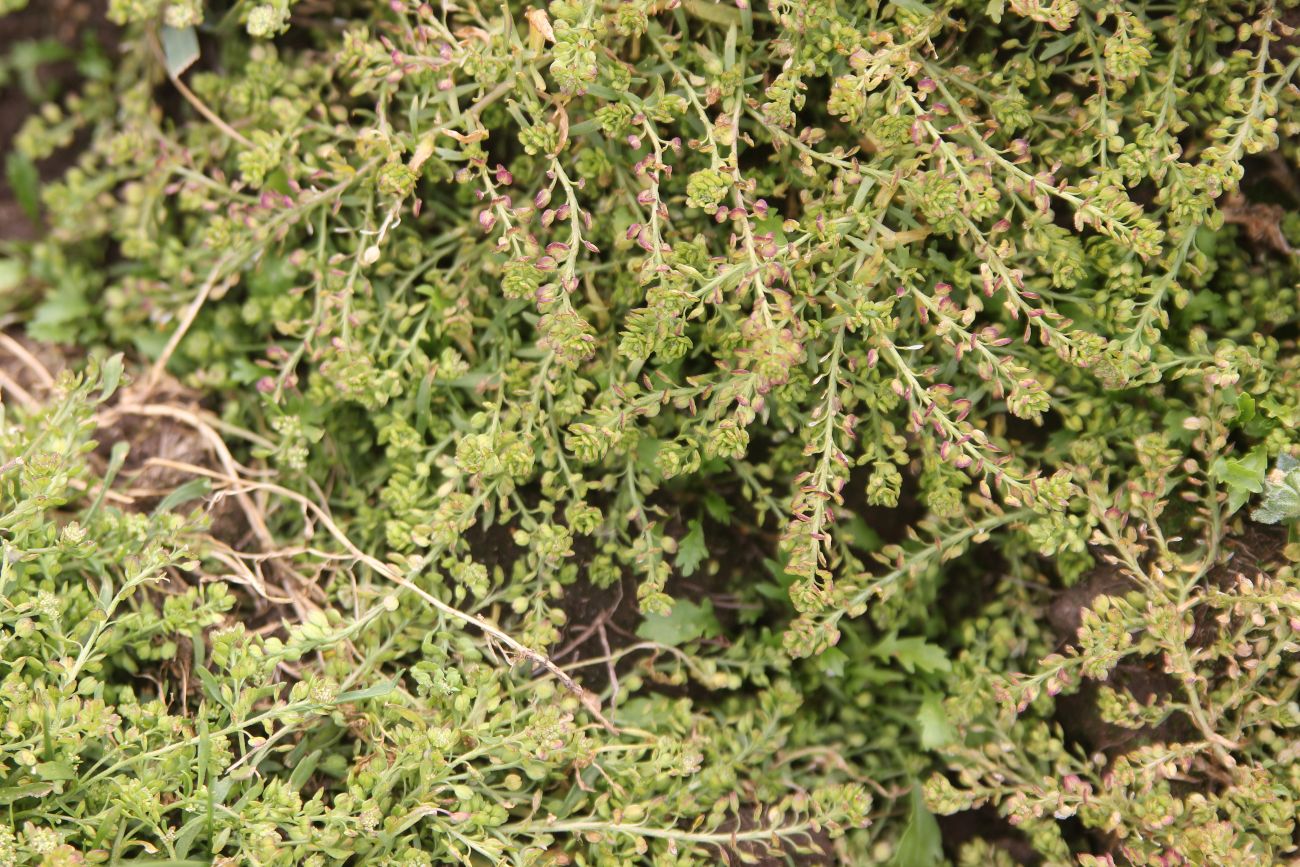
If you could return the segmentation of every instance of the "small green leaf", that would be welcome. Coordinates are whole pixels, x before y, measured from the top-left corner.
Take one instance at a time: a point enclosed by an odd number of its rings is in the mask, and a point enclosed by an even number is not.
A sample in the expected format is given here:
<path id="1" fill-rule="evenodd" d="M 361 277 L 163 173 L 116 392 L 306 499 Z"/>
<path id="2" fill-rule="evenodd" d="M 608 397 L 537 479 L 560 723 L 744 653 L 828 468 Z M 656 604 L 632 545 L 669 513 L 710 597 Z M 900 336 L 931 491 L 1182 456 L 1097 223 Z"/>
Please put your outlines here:
<path id="1" fill-rule="evenodd" d="M 723 26 L 733 26 L 741 23 L 741 16 L 739 10 L 732 6 L 706 0 L 685 0 L 684 7 L 689 14 L 706 22 Z"/>
<path id="2" fill-rule="evenodd" d="M 910 637 L 904 638 L 890 637 L 881 641 L 869 652 L 877 658 L 895 660 L 910 674 L 919 670 L 925 673 L 946 672 L 951 669 L 951 664 L 942 648 L 928 643 L 923 637 Z"/>
<path id="3" fill-rule="evenodd" d="M 70 780 L 76 778 L 76 772 L 70 763 L 53 761 L 39 763 L 34 766 L 33 770 L 40 779 L 50 781 L 57 781 Z"/>
<path id="4" fill-rule="evenodd" d="M 84 290 L 79 284 L 70 282 L 49 290 L 36 308 L 28 327 L 28 334 L 38 340 L 54 342 L 75 342 L 79 326 L 96 311 L 86 300 Z"/>
<path id="5" fill-rule="evenodd" d="M 1271 524 L 1294 520 L 1300 517 L 1300 462 L 1285 453 L 1278 457 L 1277 463 L 1263 488 L 1264 496 L 1258 508 L 1252 512 L 1251 518 L 1257 522 Z"/>
<path id="6" fill-rule="evenodd" d="M 843 524 L 849 543 L 863 551 L 874 552 L 883 547 L 883 540 L 879 533 L 872 528 L 858 515 L 854 515 Z"/>
<path id="7" fill-rule="evenodd" d="M 675 562 L 681 574 L 687 578 L 696 572 L 700 564 L 707 558 L 708 554 L 701 523 L 697 520 L 693 520 L 688 523 L 689 531 L 679 542 Z"/>
<path id="8" fill-rule="evenodd" d="M 17 288 L 25 278 L 25 267 L 20 259 L 0 259 L 0 292 L 7 292 Z"/>
<path id="9" fill-rule="evenodd" d="M 703 497 L 703 504 L 706 511 L 713 520 L 724 525 L 730 525 L 733 512 L 731 505 L 723 498 L 716 493 L 710 492 Z"/>
<path id="10" fill-rule="evenodd" d="M 931 694 L 924 699 L 917 713 L 917 721 L 921 746 L 925 749 L 937 749 L 955 741 L 957 734 L 955 729 L 949 721 L 939 697 Z"/>
<path id="11" fill-rule="evenodd" d="M 396 680 L 389 680 L 364 689 L 346 692 L 338 696 L 336 700 L 336 704 L 353 703 L 385 696 L 393 692 L 396 687 Z"/>
<path id="12" fill-rule="evenodd" d="M 1256 448 L 1241 459 L 1218 458 L 1211 467 L 1212 474 L 1226 485 L 1229 495 L 1229 514 L 1234 513 L 1242 507 L 1252 494 L 1263 492 L 1264 479 L 1267 468 L 1267 456 L 1263 448 Z"/>
<path id="13" fill-rule="evenodd" d="M 6 160 L 6 176 L 15 200 L 32 223 L 39 223 L 41 218 L 40 195 L 40 180 L 38 171 L 33 161 L 24 154 L 14 151 L 9 154 Z"/>
<path id="14" fill-rule="evenodd" d="M 175 28 L 164 25 L 161 32 L 161 39 L 169 76 L 176 77 L 181 75 L 200 58 L 200 48 L 194 27 Z"/>
<path id="15" fill-rule="evenodd" d="M 1254 399 L 1249 393 L 1244 392 L 1238 396 L 1237 405 L 1238 412 L 1235 421 L 1236 425 L 1241 426 L 1249 422 L 1254 418 L 1256 411 L 1256 407 Z"/>
<path id="16" fill-rule="evenodd" d="M 112 447 L 102 482 L 95 500 L 86 514 L 85 521 L 89 522 L 90 518 L 94 516 L 102 504 L 117 475 L 120 471 L 130 450 L 130 444 L 125 441 L 117 441 Z"/>
<path id="17" fill-rule="evenodd" d="M 41 797 L 53 791 L 55 787 L 54 783 L 47 782 L 43 783 L 34 783 L 0 789 L 0 806 L 7 806 L 27 798 Z"/>
<path id="18" fill-rule="evenodd" d="M 101 373 L 101 385 L 100 401 L 107 400 L 118 388 L 124 369 L 123 356 L 120 352 L 109 357 L 102 362 Z"/>
<path id="19" fill-rule="evenodd" d="M 178 858 L 184 859 L 195 842 L 200 832 L 206 830 L 206 816 L 200 815 L 191 819 L 182 826 L 175 838 L 174 848 Z"/>
<path id="20" fill-rule="evenodd" d="M 830 647 L 817 657 L 816 660 L 823 673 L 830 677 L 836 678 L 843 677 L 846 667 L 850 661 L 849 656 L 837 647 Z"/>
<path id="21" fill-rule="evenodd" d="M 160 515 L 172 510 L 178 505 L 203 496 L 210 492 L 211 488 L 210 480 L 205 477 L 199 477 L 186 482 L 174 490 L 157 505 L 153 511 L 153 515 Z"/>
<path id="22" fill-rule="evenodd" d="M 637 635 L 644 639 L 670 646 L 677 646 L 696 639 L 715 636 L 720 633 L 720 627 L 714 615 L 711 600 L 705 599 L 700 605 L 688 600 L 679 600 L 674 603 L 671 613 L 665 615 L 647 614 L 637 630 Z"/>
<path id="23" fill-rule="evenodd" d="M 898 842 L 894 857 L 890 863 L 892 867 L 932 867 L 942 862 L 943 857 L 941 832 L 937 821 L 926 807 L 920 787 L 915 787 L 912 792 L 908 824 Z"/>
<path id="24" fill-rule="evenodd" d="M 1056 39 L 1049 43 L 1039 56 L 1040 62 L 1045 62 L 1068 50 L 1075 45 L 1078 40 L 1077 34 L 1067 34 Z"/>
<path id="25" fill-rule="evenodd" d="M 323 754 L 323 750 L 317 749 L 294 766 L 289 779 L 288 788 L 292 791 L 300 791 L 315 770 Z"/>
<path id="26" fill-rule="evenodd" d="M 209 699 L 223 706 L 220 686 L 220 682 L 212 672 L 205 667 L 196 665 L 194 671 L 203 685 L 205 692 Z"/>

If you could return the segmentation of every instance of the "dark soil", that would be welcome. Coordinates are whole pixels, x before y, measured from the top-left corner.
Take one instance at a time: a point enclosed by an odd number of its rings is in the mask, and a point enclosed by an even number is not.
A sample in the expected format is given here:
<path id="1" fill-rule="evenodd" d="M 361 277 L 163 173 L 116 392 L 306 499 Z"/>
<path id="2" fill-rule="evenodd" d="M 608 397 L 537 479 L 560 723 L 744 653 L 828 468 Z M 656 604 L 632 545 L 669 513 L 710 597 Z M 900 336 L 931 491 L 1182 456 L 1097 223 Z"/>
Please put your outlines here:
<path id="1" fill-rule="evenodd" d="M 1023 832 L 1015 828 L 990 805 L 978 809 L 962 811 L 956 814 L 936 816 L 941 831 L 946 852 L 955 860 L 962 846 L 975 839 L 982 839 L 1010 855 L 1018 865 L 1038 865 L 1041 860 Z"/>
<path id="2" fill-rule="evenodd" d="M 711 561 L 717 561 L 718 569 L 711 569 L 707 560 L 694 575 L 686 578 L 674 569 L 664 590 L 674 599 L 709 600 L 721 629 L 714 642 L 724 643 L 737 630 L 743 604 L 737 592 L 767 570 L 764 559 L 774 556 L 776 541 L 736 530 L 754 525 L 755 518 L 739 517 L 733 527 L 705 518 L 702 525 Z M 640 579 L 624 568 L 621 580 L 604 589 L 589 583 L 581 569 L 578 579 L 567 587 L 559 605 L 568 616 L 565 630 L 552 656 L 561 664 L 598 659 L 640 640 L 635 631 L 642 621 L 636 591 Z M 671 514 L 664 533 L 679 539 L 689 531 L 684 514 L 697 514 L 689 495 L 665 497 L 659 505 Z M 650 684 L 668 694 L 688 696 L 702 703 L 718 699 L 717 695 L 693 682 L 681 685 Z M 609 666 L 593 664 L 576 673 L 588 688 L 598 692 L 609 685 Z M 579 538 L 574 541 L 576 563 L 588 562 L 595 552 L 591 539 Z M 636 666 L 638 659 L 626 657 L 616 669 L 620 676 Z M 728 503 L 737 503 L 738 498 L 728 498 Z"/>

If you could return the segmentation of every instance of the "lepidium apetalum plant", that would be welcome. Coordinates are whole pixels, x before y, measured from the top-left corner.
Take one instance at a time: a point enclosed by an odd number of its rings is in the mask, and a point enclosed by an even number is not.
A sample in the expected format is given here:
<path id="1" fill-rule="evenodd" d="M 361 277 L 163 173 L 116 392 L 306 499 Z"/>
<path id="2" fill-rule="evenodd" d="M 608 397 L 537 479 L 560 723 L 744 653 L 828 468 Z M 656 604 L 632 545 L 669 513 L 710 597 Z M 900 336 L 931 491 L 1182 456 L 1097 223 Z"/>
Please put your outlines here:
<path id="1" fill-rule="evenodd" d="M 0 663 L 4 669 L 0 720 L 6 734 L 0 791 L 8 822 L 0 831 L 0 859 L 13 864 L 153 863 L 324 864 L 355 857 L 390 864 L 473 863 L 478 856 L 511 863 L 555 863 L 547 851 L 575 839 L 597 864 L 653 857 L 663 863 L 705 863 L 720 852 L 825 852 L 831 838 L 865 822 L 872 799 L 859 784 L 802 786 L 804 759 L 786 757 L 781 774 L 764 776 L 762 806 L 737 799 L 753 785 L 749 772 L 785 749 L 800 695 L 782 680 L 730 709 L 723 738 L 719 719 L 661 695 L 625 705 L 622 732 L 579 721 L 583 703 L 560 684 L 513 675 L 484 646 L 434 609 L 405 609 L 393 593 L 367 589 L 348 616 L 321 609 L 271 638 L 242 626 L 252 600 L 219 581 L 206 558 L 205 510 L 193 507 L 197 489 L 171 500 L 191 502 L 191 513 L 172 511 L 166 501 L 150 515 L 119 508 L 131 498 L 111 487 L 130 449 L 119 442 L 105 466 L 91 459 L 98 407 L 111 397 L 123 370 L 120 356 L 61 375 L 44 403 L 5 405 L 0 419 L 1 539 Z"/>
<path id="2" fill-rule="evenodd" d="M 1230 453 L 1230 432 L 1253 421 L 1244 401 L 1229 401 L 1212 389 L 1181 425 L 1191 433 L 1190 458 L 1155 440 L 1143 444 L 1145 467 L 1124 480 L 1100 477 L 1085 486 L 1101 563 L 1085 594 L 1068 606 L 1062 645 L 1038 638 L 1002 646 L 981 637 L 954 663 L 969 684 L 948 702 L 949 718 L 961 734 L 943 751 L 951 768 L 926 784 L 929 806 L 945 814 L 989 803 L 1026 833 L 1051 864 L 1278 864 L 1293 858 L 1298 764 L 1287 733 L 1298 721 L 1296 668 L 1297 586 L 1293 559 L 1282 536 L 1244 527 L 1240 501 L 1203 457 Z M 993 621 L 1028 638 L 1035 633 L 1014 624 L 1044 619 L 1044 606 L 1026 600 L 988 612 Z M 1063 822 L 1078 819 L 1094 836 L 1083 844 L 1065 835 Z M 1070 726 L 1055 709 L 1069 695 L 1076 723 Z M 1188 527 L 1187 537 L 1166 534 L 1161 526 Z"/>
<path id="3" fill-rule="evenodd" d="M 978 26 L 962 39 L 984 66 L 943 63 L 938 48 L 965 9 L 874 6 L 855 15 L 825 3 L 754 11 L 562 5 L 522 15 L 468 9 L 444 19 L 425 6 L 398 4 L 289 68 L 271 43 L 234 41 L 242 72 L 193 74 L 192 101 L 223 122 L 189 127 L 206 142 L 145 166 L 130 156 L 159 121 L 141 81 L 86 166 L 103 166 L 129 214 L 114 231 L 126 254 L 148 264 L 104 289 L 110 334 L 147 327 L 140 292 L 165 308 L 223 293 L 251 261 L 239 304 L 203 304 L 180 353 L 196 383 L 253 385 L 267 396 L 258 412 L 279 434 L 275 457 L 292 470 L 326 431 L 343 443 L 386 447 L 391 460 L 353 472 L 397 514 L 382 518 L 354 505 L 390 546 L 429 562 L 465 554 L 463 530 L 496 522 L 516 527 L 543 583 L 579 536 L 593 536 L 614 567 L 635 571 L 644 610 L 665 613 L 673 543 L 655 494 L 692 478 L 735 478 L 761 515 L 785 513 L 784 553 L 803 615 L 790 633 L 791 649 L 809 651 L 835 641 L 834 620 L 882 589 L 834 527 L 850 482 L 870 504 L 896 504 L 907 470 L 933 514 L 969 527 L 1008 511 L 1060 509 L 1071 489 L 1058 454 L 1009 433 L 999 418 L 1031 422 L 1074 414 L 1051 396 L 1150 383 L 1170 310 L 1187 301 L 1207 263 L 1197 239 L 1221 224 L 1213 200 L 1237 185 L 1243 156 L 1276 146 L 1277 116 L 1295 65 L 1278 44 L 1288 30 L 1270 5 L 1234 29 L 1230 12 L 1188 7 L 1149 10 L 1012 7 L 997 28 L 1034 35 L 1028 49 L 998 48 Z M 65 237 L 87 234 L 81 206 L 111 189 L 80 170 L 46 194 Z M 44 333 L 66 333 L 78 308 L 66 289 L 44 305 Z M 1222 86 L 1219 115 L 1188 92 Z M 804 89 L 830 84 L 824 109 L 808 110 Z M 1044 110 L 1053 75 L 1089 86 L 1056 94 Z M 1145 208 L 1128 193 L 1146 182 L 1162 190 Z M 267 347 L 221 337 L 253 330 Z M 1194 153 L 1177 143 L 1194 129 L 1203 137 Z M 40 123 L 25 138 L 39 153 Z"/>
<path id="4" fill-rule="evenodd" d="M 835 788 L 866 766 L 879 786 L 874 825 L 845 843 L 862 858 L 912 852 L 928 817 L 909 793 L 929 750 L 954 739 L 943 713 L 945 617 L 935 606 L 969 549 L 986 545 L 1040 586 L 1070 585 L 1091 568 L 1106 520 L 1156 525 L 1139 498 L 1098 510 L 1098 489 L 1190 453 L 1205 392 L 1237 387 L 1271 424 L 1237 433 L 1269 461 L 1294 441 L 1294 262 L 1284 254 L 1247 250 L 1219 205 L 1242 188 L 1248 158 L 1270 152 L 1290 162 L 1295 68 L 1288 6 L 1271 3 L 862 3 L 556 2 L 543 7 L 397 3 L 322 13 L 306 4 L 239 2 L 219 18 L 190 2 L 112 3 L 124 40 L 116 75 L 25 127 L 19 150 L 41 158 L 85 123 L 96 133 L 77 167 L 44 191 L 52 232 L 25 260 L 37 294 L 13 296 L 37 338 L 127 346 L 220 402 L 223 422 L 251 434 L 239 455 L 277 472 L 283 489 L 322 504 L 343 535 L 423 593 L 496 624 L 537 652 L 564 650 L 574 596 L 626 584 L 657 639 L 603 651 L 614 681 L 599 697 L 612 721 L 668 706 L 630 685 L 767 691 L 724 712 L 748 719 L 787 706 L 799 774 L 764 776 L 756 751 L 703 753 L 752 781 L 708 778 L 683 747 L 684 779 L 707 780 L 708 797 L 654 812 L 644 742 L 606 741 L 588 707 L 573 707 L 573 752 L 543 760 L 552 775 L 570 760 L 586 773 L 558 793 L 530 776 L 487 778 L 470 794 L 500 808 L 485 834 L 439 837 L 451 857 L 526 857 L 540 809 L 518 792 L 542 793 L 566 858 L 603 845 L 618 858 L 716 857 L 718 834 L 751 828 L 736 790 L 782 805 L 772 827 L 799 826 L 813 777 Z M 375 620 L 373 671 L 395 678 L 408 662 L 448 657 L 491 686 L 459 712 L 531 719 L 547 703 L 495 663 L 491 643 L 444 621 L 419 594 L 366 567 L 318 570 L 326 607 L 353 617 L 396 592 L 398 609 Z M 356 754 L 351 773 L 380 814 L 410 816 L 431 788 L 396 792 L 390 755 Z M 703 606 L 673 599 L 701 564 L 744 614 L 723 643 Z M 805 696 L 878 694 L 880 706 L 795 711 L 775 684 L 791 672 Z M 772 567 L 760 577 L 734 567 L 726 535 L 754 540 Z M 851 732 L 881 718 L 910 753 L 902 758 Z M 315 520 L 284 510 L 274 529 L 288 538 L 315 531 Z M 186 69 L 174 32 L 193 29 L 202 61 Z M 685 702 L 683 733 L 723 718 Z M 598 814 L 612 802 L 641 806 L 630 821 Z M 833 824 L 864 819 L 855 793 Z M 431 701 L 407 681 L 392 703 Z M 1237 459 L 1226 440 L 1196 460 Z M 819 732 L 837 732 L 830 752 L 811 753 Z M 179 110 L 162 110 L 161 88 L 179 93 Z M 449 770 L 463 786 L 484 770 Z M 906 666 L 881 675 L 876 657 Z"/>

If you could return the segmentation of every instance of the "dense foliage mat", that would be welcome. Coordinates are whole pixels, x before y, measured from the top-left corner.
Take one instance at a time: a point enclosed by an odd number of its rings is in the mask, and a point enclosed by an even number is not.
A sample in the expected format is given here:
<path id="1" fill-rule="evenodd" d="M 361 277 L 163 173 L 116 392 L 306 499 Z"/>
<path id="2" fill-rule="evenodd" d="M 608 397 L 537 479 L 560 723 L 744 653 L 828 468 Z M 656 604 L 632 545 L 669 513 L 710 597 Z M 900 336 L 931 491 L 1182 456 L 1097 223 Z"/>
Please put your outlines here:
<path id="1" fill-rule="evenodd" d="M 508 2 L 390 0 L 108 0 L 114 45 L 8 46 L 0 73 L 45 100 L 17 134 L 5 165 L 14 200 L 46 223 L 41 239 L 0 247 L 0 864 L 424 865 L 963 864 L 1277 865 L 1298 856 L 1300 552 L 1300 312 L 1297 11 L 1290 2 L 982 0 Z M 77 86 L 56 99 L 39 87 L 41 63 L 79 56 Z"/>

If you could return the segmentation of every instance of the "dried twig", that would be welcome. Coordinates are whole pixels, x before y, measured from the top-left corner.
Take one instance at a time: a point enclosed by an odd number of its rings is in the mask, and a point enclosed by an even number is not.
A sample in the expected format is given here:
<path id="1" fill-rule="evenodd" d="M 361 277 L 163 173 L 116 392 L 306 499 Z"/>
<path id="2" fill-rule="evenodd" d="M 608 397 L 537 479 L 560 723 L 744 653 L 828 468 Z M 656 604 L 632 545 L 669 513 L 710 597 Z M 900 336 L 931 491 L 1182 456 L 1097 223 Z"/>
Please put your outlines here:
<path id="1" fill-rule="evenodd" d="M 54 377 L 42 362 L 17 340 L 0 330 L 0 345 L 32 372 L 41 386 L 47 389 L 52 387 L 55 383 Z"/>

